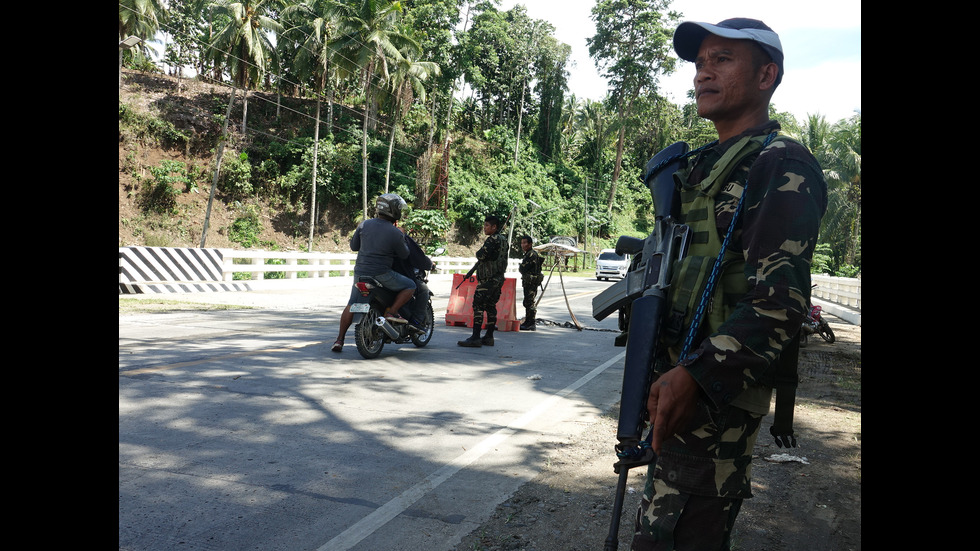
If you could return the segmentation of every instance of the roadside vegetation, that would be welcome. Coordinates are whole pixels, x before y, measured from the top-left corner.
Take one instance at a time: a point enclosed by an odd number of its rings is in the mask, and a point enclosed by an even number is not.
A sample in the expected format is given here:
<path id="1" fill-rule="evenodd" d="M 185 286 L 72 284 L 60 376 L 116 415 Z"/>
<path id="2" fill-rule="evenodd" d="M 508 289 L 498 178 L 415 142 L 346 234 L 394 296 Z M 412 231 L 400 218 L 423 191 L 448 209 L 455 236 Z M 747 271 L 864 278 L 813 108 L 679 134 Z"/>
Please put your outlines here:
<path id="1" fill-rule="evenodd" d="M 188 241 L 201 240 L 194 227 L 223 232 L 236 246 L 266 248 L 282 246 L 260 236 L 269 222 L 309 249 L 334 227 L 352 227 L 371 213 L 375 196 L 390 191 L 402 195 L 413 206 L 404 224 L 427 250 L 453 243 L 476 244 L 485 214 L 509 215 L 514 234 L 512 255 L 518 254 L 519 236 L 526 233 L 541 241 L 557 235 L 574 237 L 591 256 L 614 245 L 619 235 L 646 236 L 654 217 L 650 193 L 639 181 L 647 160 L 667 145 L 682 140 L 696 148 L 715 138 L 711 124 L 697 117 L 693 101 L 680 108 L 656 94 L 657 77 L 675 70 L 668 39 L 679 19 L 667 0 L 601 0 L 592 8 L 597 34 L 589 39 L 590 53 L 610 87 L 602 102 L 577 99 L 566 83 L 570 47 L 556 39 L 551 24 L 530 18 L 522 5 L 500 12 L 493 3 L 462 0 L 241 0 L 119 0 L 119 39 L 135 36 L 144 40 L 132 49 L 121 49 L 119 118 L 121 183 L 141 211 L 120 223 L 147 245 L 160 245 L 145 228 L 150 220 Z M 773 106 L 771 115 L 813 151 L 824 168 L 832 196 L 812 271 L 850 277 L 861 273 L 860 156 L 860 114 L 834 123 L 813 115 L 802 122 Z M 160 100 L 141 103 L 137 74 L 166 76 L 174 88 Z M 211 227 L 212 201 L 236 212 L 227 226 Z M 187 212 L 180 199 L 189 195 L 208 199 L 205 214 Z M 145 166 L 145 148 L 169 151 L 172 157 Z M 190 96 L 191 83 L 207 83 L 207 90 Z M 649 37 L 639 49 L 629 36 Z"/>

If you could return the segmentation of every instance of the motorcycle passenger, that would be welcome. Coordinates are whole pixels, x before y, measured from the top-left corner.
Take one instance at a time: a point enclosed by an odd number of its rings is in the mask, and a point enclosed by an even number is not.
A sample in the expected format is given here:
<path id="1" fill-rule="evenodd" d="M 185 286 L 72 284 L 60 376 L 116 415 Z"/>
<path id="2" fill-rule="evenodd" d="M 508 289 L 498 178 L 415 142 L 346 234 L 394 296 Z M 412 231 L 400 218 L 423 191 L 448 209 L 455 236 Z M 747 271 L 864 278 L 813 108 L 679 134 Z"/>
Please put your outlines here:
<path id="1" fill-rule="evenodd" d="M 406 259 L 396 259 L 392 267 L 395 271 L 413 279 L 416 283 L 415 300 L 411 307 L 412 312 L 408 321 L 412 326 L 420 331 L 425 332 L 426 312 L 430 292 L 426 284 L 417 274 L 417 270 L 430 271 L 436 267 L 434 263 L 423 251 L 413 238 L 406 233 L 404 238 L 411 252 Z"/>
<path id="2" fill-rule="evenodd" d="M 360 276 L 372 276 L 385 288 L 398 292 L 393 303 L 385 313 L 385 318 L 390 322 L 403 324 L 408 322 L 398 314 L 399 309 L 410 300 L 417 287 L 415 280 L 391 269 L 396 259 L 406 260 L 409 256 L 410 252 L 404 233 L 394 224 L 401 218 L 403 209 L 408 205 L 403 198 L 392 192 L 380 196 L 376 201 L 376 217 L 359 223 L 350 240 L 351 250 L 358 252 L 354 269 L 354 282 L 358 281 Z M 352 286 L 350 299 L 341 316 L 338 337 L 330 350 L 339 353 L 342 349 L 346 333 L 353 320 L 353 316 L 350 312 L 350 304 L 356 300 L 359 292 Z"/>

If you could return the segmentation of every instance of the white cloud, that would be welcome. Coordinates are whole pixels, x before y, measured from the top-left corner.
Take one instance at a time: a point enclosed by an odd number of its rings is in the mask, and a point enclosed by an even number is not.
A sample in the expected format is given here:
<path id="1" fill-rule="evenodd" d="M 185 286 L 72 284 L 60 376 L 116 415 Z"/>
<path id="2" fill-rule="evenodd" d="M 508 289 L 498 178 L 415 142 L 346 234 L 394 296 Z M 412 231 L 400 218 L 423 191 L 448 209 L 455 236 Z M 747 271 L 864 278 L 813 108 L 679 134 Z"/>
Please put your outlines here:
<path id="1" fill-rule="evenodd" d="M 860 61 L 834 60 L 825 62 L 813 67 L 797 70 L 785 76 L 783 81 L 774 93 L 772 101 L 778 111 L 790 111 L 801 123 L 808 114 L 822 114 L 830 124 L 851 117 L 856 109 L 861 110 L 861 68 Z"/>

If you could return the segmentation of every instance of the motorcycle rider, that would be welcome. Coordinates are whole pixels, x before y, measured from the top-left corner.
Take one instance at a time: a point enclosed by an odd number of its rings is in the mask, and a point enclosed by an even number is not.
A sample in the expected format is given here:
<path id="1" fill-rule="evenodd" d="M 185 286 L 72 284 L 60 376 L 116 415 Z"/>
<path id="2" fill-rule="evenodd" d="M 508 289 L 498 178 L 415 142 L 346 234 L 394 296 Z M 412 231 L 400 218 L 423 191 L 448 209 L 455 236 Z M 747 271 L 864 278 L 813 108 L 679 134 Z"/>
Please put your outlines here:
<path id="1" fill-rule="evenodd" d="M 392 323 L 408 323 L 398 313 L 399 309 L 409 301 L 417 288 L 416 281 L 391 269 L 396 259 L 405 260 L 409 258 L 410 251 L 404 232 L 394 224 L 401 218 L 403 210 L 407 207 L 406 200 L 394 193 L 387 193 L 377 197 L 375 218 L 365 220 L 358 225 L 350 240 L 351 250 L 358 252 L 354 269 L 354 281 L 358 281 L 360 276 L 372 276 L 385 288 L 398 292 L 393 303 L 385 313 L 385 318 Z M 350 299 L 341 316 L 338 337 L 330 350 L 339 353 L 342 349 L 346 333 L 353 321 L 353 315 L 350 311 L 350 305 L 360 293 L 352 286 Z"/>

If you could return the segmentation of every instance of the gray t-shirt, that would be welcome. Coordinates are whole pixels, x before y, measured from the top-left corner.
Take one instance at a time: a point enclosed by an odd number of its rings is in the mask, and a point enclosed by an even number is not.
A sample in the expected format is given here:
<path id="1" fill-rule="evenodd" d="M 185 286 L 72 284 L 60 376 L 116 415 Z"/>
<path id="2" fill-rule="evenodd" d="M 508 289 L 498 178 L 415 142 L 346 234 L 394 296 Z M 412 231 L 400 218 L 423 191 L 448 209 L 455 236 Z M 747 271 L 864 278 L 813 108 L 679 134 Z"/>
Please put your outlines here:
<path id="1" fill-rule="evenodd" d="M 373 218 L 364 221 L 357 227 L 350 241 L 350 248 L 358 253 L 355 263 L 355 272 L 361 275 L 374 276 L 385 273 L 392 269 L 392 264 L 395 257 L 406 259 L 409 255 L 409 250 L 403 233 L 390 222 L 381 218 Z"/>

